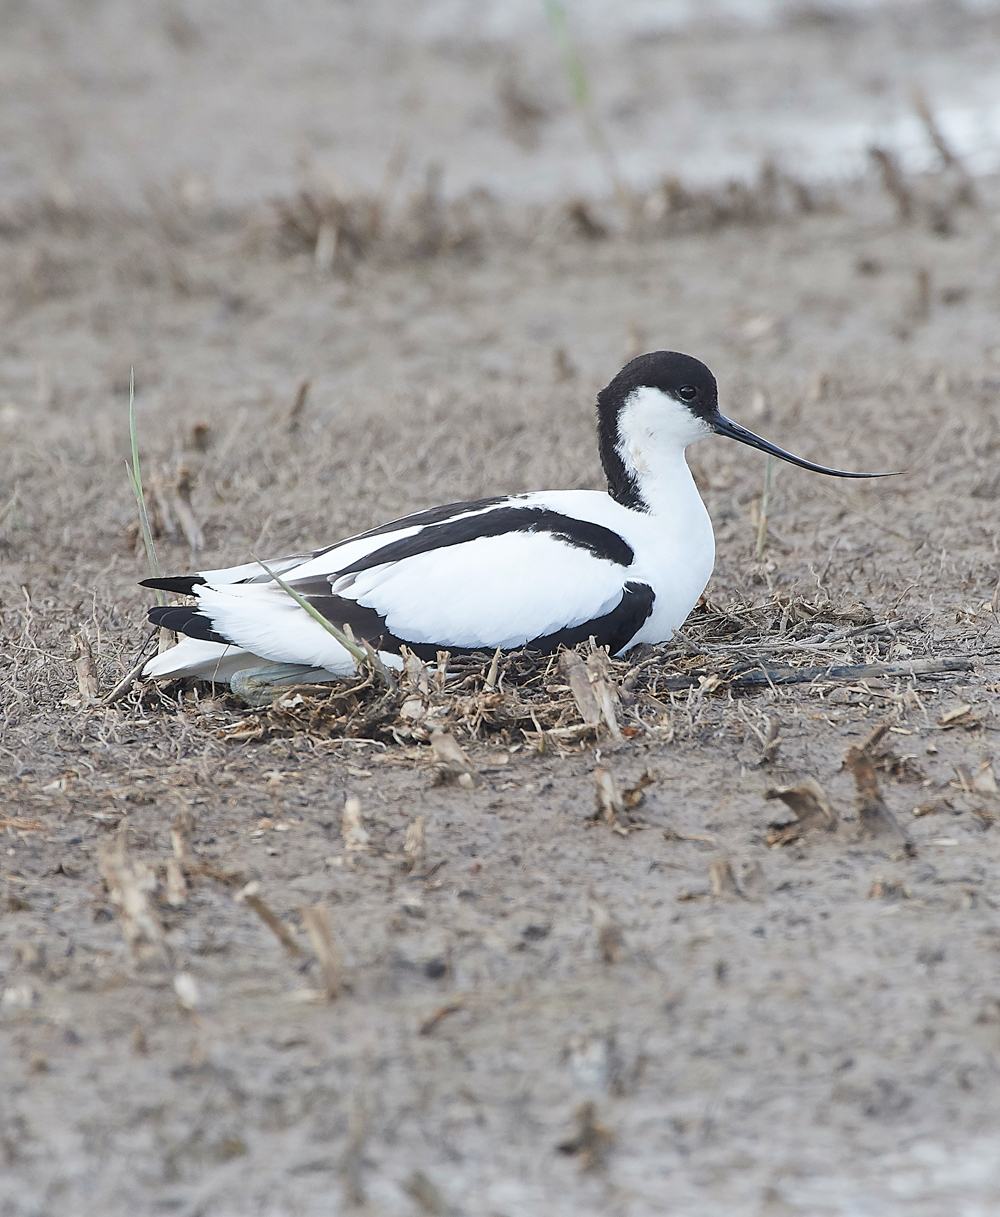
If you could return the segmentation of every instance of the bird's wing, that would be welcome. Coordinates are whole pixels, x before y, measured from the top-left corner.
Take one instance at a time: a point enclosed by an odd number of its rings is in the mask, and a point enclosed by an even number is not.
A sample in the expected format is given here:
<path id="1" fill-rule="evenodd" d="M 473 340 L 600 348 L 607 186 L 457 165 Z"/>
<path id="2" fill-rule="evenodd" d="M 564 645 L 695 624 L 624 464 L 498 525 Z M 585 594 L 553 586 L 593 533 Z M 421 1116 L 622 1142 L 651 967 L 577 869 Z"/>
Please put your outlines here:
<path id="1" fill-rule="evenodd" d="M 651 613 L 654 597 L 651 587 L 628 576 L 635 553 L 617 530 L 584 517 L 575 498 L 533 495 L 457 504 L 408 517 L 316 553 L 284 572 L 284 579 L 334 624 L 391 653 L 406 644 L 422 657 L 433 658 L 437 648 L 458 651 L 530 646 L 547 652 L 594 637 L 615 652 L 625 647 Z M 198 606 L 151 609 L 151 619 L 195 638 L 236 645 L 271 660 L 339 669 L 346 657 L 336 641 L 273 582 L 196 577 L 188 588 Z"/>
<path id="2" fill-rule="evenodd" d="M 483 649 L 537 646 L 546 650 L 595 636 L 615 650 L 623 647 L 650 613 L 654 595 L 646 585 L 628 581 L 633 554 L 631 548 L 615 530 L 535 504 L 502 504 L 472 516 L 444 521 L 407 536 L 391 534 L 379 545 L 326 575 L 308 574 L 301 568 L 291 573 L 290 582 L 333 622 L 350 624 L 355 633 L 396 649 L 402 641 L 414 648 Z"/>
<path id="3" fill-rule="evenodd" d="M 536 504 L 508 503 L 418 527 L 379 534 L 377 546 L 345 544 L 286 573 L 287 582 L 336 626 L 344 626 L 382 650 L 397 652 L 404 643 L 423 658 L 433 658 L 438 649 L 457 651 L 531 646 L 547 652 L 594 637 L 615 652 L 625 647 L 652 611 L 654 594 L 647 584 L 628 578 L 633 552 L 616 530 Z M 167 626 L 206 639 L 230 642 L 269 659 L 335 668 L 344 658 L 336 641 L 275 584 L 205 584 L 194 587 L 198 608 L 151 610 L 154 615 L 171 614 Z"/>

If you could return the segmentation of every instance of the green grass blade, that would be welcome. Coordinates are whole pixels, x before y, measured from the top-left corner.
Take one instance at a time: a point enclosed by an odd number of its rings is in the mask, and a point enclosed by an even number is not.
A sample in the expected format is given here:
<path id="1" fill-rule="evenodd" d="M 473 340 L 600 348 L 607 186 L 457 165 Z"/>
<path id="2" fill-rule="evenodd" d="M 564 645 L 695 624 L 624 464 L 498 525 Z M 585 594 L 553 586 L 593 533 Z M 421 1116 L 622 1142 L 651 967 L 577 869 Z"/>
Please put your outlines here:
<path id="1" fill-rule="evenodd" d="M 755 557 L 759 562 L 763 557 L 767 541 L 773 469 L 773 456 L 767 455 L 763 492 L 761 502 L 757 539 L 755 549 Z"/>
<path id="2" fill-rule="evenodd" d="M 560 0 L 544 0 L 545 12 L 555 41 L 560 54 L 575 104 L 585 110 L 590 107 L 590 88 L 586 68 L 573 40 L 564 8 Z"/>
<path id="3" fill-rule="evenodd" d="M 359 667 L 369 667 L 378 680 L 390 691 L 395 690 L 395 682 L 370 644 L 366 642 L 360 645 L 326 618 L 312 605 L 292 587 L 251 552 L 251 556 L 271 578 L 287 594 L 347 650 Z"/>
<path id="4" fill-rule="evenodd" d="M 353 640 L 326 618 L 299 593 L 251 552 L 251 556 L 271 578 L 285 592 L 347 650 L 359 665 L 368 663 L 368 655 L 364 648 Z"/>
<path id="5" fill-rule="evenodd" d="M 590 82 L 586 67 L 573 38 L 562 0 L 542 0 L 547 20 L 559 53 L 574 103 L 580 112 L 588 139 L 602 162 L 618 202 L 628 215 L 630 204 L 630 193 L 619 172 L 615 153 L 593 109 Z"/>
<path id="6" fill-rule="evenodd" d="M 160 571 L 146 508 L 139 460 L 134 403 L 134 369 L 130 369 L 129 401 L 129 420 L 132 457 L 132 467 L 126 461 L 126 469 L 137 505 L 139 515 L 140 529 L 151 573 L 154 578 L 160 578 Z M 165 594 L 157 588 L 156 595 L 157 603 L 162 606 L 166 604 Z"/>

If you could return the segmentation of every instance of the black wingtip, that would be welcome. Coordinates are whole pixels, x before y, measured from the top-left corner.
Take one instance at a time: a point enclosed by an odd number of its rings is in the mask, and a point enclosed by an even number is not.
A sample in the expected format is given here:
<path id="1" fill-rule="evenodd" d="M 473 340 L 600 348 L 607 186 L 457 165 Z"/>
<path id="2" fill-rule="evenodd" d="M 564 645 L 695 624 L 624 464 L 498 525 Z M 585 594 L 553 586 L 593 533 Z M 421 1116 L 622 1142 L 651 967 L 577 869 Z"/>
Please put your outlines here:
<path id="1" fill-rule="evenodd" d="M 214 630 L 210 619 L 193 606 L 169 606 L 155 606 L 148 610 L 147 619 L 154 625 L 197 639 L 233 645 L 230 639 L 226 638 Z"/>
<path id="2" fill-rule="evenodd" d="M 139 586 L 184 595 L 193 594 L 194 586 L 204 585 L 208 582 L 200 575 L 168 577 L 152 578 L 139 581 Z"/>

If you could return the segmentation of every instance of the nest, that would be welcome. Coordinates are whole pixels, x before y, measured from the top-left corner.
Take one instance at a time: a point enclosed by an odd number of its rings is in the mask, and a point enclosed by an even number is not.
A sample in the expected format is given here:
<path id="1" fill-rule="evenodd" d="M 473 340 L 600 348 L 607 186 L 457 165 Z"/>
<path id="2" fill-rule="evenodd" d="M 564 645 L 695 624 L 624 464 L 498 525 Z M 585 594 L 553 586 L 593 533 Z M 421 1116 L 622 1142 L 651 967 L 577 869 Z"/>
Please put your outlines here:
<path id="1" fill-rule="evenodd" d="M 386 689 L 370 671 L 338 684 L 294 686 L 278 694 L 270 705 L 254 711 L 219 734 L 231 741 L 255 741 L 304 733 L 316 739 L 369 739 L 404 745 L 426 742 L 439 730 L 464 739 L 496 738 L 507 743 L 543 736 L 568 743 L 594 735 L 603 720 L 586 723 L 570 685 L 560 681 L 567 661 L 559 656 L 517 650 L 501 657 L 477 654 L 454 661 L 443 651 L 436 669 L 407 654 L 405 668 L 392 688 Z M 569 651 L 581 663 L 599 671 L 598 679 L 615 689 L 616 710 L 624 701 L 618 685 L 633 665 L 610 660 L 602 649 L 592 647 L 585 660 Z M 637 734 L 640 728 L 626 726 L 622 733 Z"/>
<path id="2" fill-rule="evenodd" d="M 446 732 L 458 739 L 489 740 L 510 744 L 531 740 L 540 747 L 575 744 L 603 733 L 619 739 L 653 731 L 671 734 L 677 697 L 753 694 L 810 669 L 811 655 L 794 656 L 801 668 L 764 669 L 760 649 L 782 624 L 782 641 L 793 644 L 794 635 L 843 622 L 854 624 L 859 614 L 799 602 L 724 610 L 703 601 L 690 619 L 685 634 L 668 645 L 636 647 L 625 659 L 614 659 L 592 642 L 552 656 L 525 650 L 454 657 L 440 651 L 436 667 L 404 650 L 405 667 L 388 686 L 368 668 L 339 683 L 296 686 L 281 690 L 269 705 L 252 710 L 219 732 L 230 742 L 254 742 L 303 734 L 320 740 L 367 739 L 406 746 L 429 741 L 434 732 Z"/>

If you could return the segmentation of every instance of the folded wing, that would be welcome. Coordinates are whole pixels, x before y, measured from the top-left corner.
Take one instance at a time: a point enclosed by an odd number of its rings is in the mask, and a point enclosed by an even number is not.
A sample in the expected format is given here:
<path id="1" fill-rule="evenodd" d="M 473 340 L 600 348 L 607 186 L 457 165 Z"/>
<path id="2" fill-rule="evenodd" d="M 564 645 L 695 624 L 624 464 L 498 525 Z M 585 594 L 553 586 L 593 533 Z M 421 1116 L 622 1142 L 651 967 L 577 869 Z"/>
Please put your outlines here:
<path id="1" fill-rule="evenodd" d="M 432 658 L 439 648 L 455 652 L 529 646 L 546 652 L 593 637 L 616 653 L 626 646 L 652 611 L 654 595 L 649 585 L 628 577 L 633 551 L 613 529 L 562 514 L 530 499 L 459 505 L 426 524 L 418 516 L 317 553 L 282 576 L 329 620 L 391 655 L 404 644 L 423 657 Z M 232 644 L 270 660 L 343 670 L 345 654 L 335 640 L 274 583 L 237 583 L 210 579 L 191 585 L 197 608 L 152 609 L 150 618 L 197 638 Z"/>

